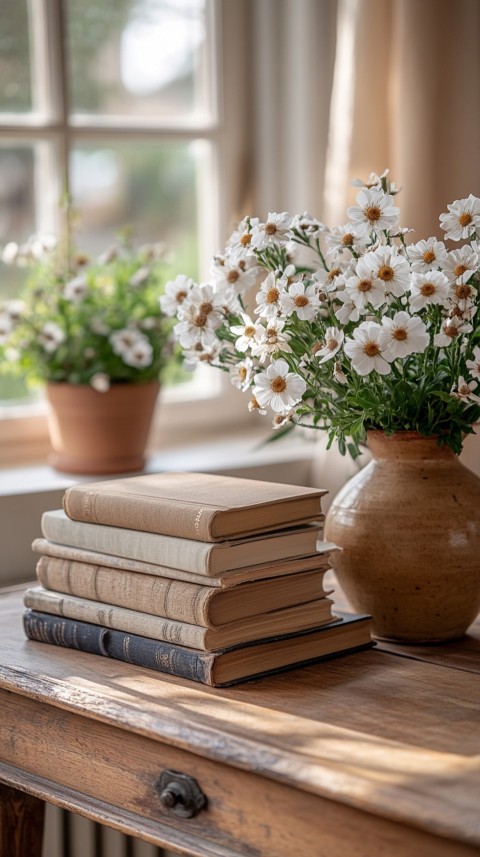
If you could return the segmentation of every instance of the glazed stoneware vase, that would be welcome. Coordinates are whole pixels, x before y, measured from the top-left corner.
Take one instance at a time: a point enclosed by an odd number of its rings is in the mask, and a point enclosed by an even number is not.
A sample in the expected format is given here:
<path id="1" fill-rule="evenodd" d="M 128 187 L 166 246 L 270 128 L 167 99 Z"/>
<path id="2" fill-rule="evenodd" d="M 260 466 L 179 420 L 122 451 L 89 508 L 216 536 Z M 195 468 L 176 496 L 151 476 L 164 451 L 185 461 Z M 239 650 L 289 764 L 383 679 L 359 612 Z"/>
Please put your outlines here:
<path id="1" fill-rule="evenodd" d="M 402 432 L 389 436 L 380 431 L 368 432 L 367 443 L 373 459 L 342 488 L 328 511 L 325 524 L 325 538 L 343 549 L 332 554 L 332 563 L 341 586 L 355 611 L 373 615 L 373 634 L 378 638 L 407 643 L 433 643 L 457 638 L 463 635 L 480 610 L 480 479 L 463 465 L 449 447 L 438 447 L 435 438 L 424 438 L 413 432 Z"/>
<path id="2" fill-rule="evenodd" d="M 120 473 L 143 470 L 145 462 L 145 452 L 160 384 L 156 381 L 141 383 L 114 383 L 107 392 L 99 392 L 88 385 L 77 385 L 66 383 L 48 383 L 46 391 L 49 405 L 48 425 L 52 450 L 48 462 L 56 469 L 63 472 L 85 474 L 103 474 Z"/>

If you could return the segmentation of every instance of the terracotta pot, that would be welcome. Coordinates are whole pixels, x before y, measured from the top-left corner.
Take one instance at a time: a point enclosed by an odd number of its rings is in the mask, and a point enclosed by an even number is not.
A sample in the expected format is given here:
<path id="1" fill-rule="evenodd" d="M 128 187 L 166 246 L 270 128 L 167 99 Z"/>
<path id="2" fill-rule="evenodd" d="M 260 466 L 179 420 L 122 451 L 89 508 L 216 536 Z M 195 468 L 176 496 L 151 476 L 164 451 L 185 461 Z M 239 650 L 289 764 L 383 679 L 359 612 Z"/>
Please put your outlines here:
<path id="1" fill-rule="evenodd" d="M 97 474 L 121 473 L 142 470 L 145 463 L 144 454 L 160 384 L 156 381 L 142 383 L 114 383 L 106 393 L 98 392 L 88 385 L 77 385 L 65 383 L 48 383 L 46 391 L 50 407 L 48 422 L 52 451 L 48 462 L 57 470 L 70 473 Z"/>
<path id="2" fill-rule="evenodd" d="M 377 431 L 368 433 L 367 442 L 373 456 L 371 462 L 345 485 L 334 500 L 327 514 L 324 537 L 343 549 L 333 556 L 332 563 L 340 583 L 355 612 L 372 613 L 374 633 L 379 638 L 405 642 L 436 642 L 461 637 L 480 610 L 480 478 L 463 466 L 449 447 L 437 447 L 435 438 L 424 438 L 413 432 L 401 432 L 390 437 Z"/>

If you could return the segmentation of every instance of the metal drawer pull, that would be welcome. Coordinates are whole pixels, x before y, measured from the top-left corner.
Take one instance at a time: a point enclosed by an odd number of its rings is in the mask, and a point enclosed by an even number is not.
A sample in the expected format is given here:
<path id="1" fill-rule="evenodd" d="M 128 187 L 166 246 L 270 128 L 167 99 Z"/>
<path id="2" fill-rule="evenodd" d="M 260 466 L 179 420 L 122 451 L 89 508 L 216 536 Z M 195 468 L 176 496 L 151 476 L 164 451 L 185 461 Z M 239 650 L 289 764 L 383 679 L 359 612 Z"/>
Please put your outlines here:
<path id="1" fill-rule="evenodd" d="M 159 795 L 163 808 L 181 817 L 188 818 L 195 816 L 206 806 L 207 799 L 195 779 L 187 775 L 169 770 L 164 770 L 155 784 L 155 790 Z"/>

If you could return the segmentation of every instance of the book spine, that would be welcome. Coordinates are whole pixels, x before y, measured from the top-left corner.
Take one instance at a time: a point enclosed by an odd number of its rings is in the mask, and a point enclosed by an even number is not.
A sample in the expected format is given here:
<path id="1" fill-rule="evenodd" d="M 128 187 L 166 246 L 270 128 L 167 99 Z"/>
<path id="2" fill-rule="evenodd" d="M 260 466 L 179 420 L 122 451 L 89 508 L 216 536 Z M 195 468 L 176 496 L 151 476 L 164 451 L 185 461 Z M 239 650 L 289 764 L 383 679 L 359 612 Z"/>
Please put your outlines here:
<path id="1" fill-rule="evenodd" d="M 26 590 L 24 598 L 25 606 L 43 612 L 104 626 L 118 630 L 195 649 L 206 649 L 205 645 L 207 630 L 202 627 L 154 616 L 136 611 L 45 590 L 40 587 L 34 587 Z"/>
<path id="2" fill-rule="evenodd" d="M 169 535 L 176 537 L 210 542 L 215 540 L 212 531 L 212 522 L 218 510 L 214 508 L 206 508 L 194 503 L 182 502 L 146 496 L 132 495 L 128 493 L 100 491 L 82 486 L 75 486 L 65 492 L 63 499 L 63 508 L 68 517 L 73 520 Z"/>
<path id="3" fill-rule="evenodd" d="M 48 540 L 62 544 L 162 565 L 208 576 L 210 572 L 212 545 L 205 542 L 186 540 L 180 538 L 110 526 L 74 521 L 66 516 L 45 512 L 42 516 L 42 533 Z"/>
<path id="4" fill-rule="evenodd" d="M 38 561 L 36 568 L 38 580 L 46 589 L 158 616 L 195 625 L 209 626 L 208 608 L 213 592 L 209 587 L 186 583 L 162 577 L 126 571 L 120 574 L 116 570 L 79 561 L 56 558 L 43 555 Z"/>
<path id="5" fill-rule="evenodd" d="M 172 675 L 210 685 L 212 684 L 212 669 L 214 658 L 203 653 L 177 647 L 117 631 L 66 618 L 60 618 L 39 612 L 26 610 L 23 619 L 26 636 L 32 640 L 70 648 L 80 651 L 112 658 Z"/>

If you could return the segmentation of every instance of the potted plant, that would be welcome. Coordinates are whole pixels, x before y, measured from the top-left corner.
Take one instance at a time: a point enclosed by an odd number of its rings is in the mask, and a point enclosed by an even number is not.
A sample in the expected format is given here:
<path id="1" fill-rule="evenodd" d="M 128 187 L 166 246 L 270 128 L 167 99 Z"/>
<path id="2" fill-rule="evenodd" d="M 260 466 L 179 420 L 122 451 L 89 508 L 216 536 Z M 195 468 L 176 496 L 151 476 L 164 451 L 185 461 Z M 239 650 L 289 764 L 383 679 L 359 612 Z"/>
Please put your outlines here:
<path id="1" fill-rule="evenodd" d="M 175 333 L 190 365 L 201 359 L 230 374 L 232 384 L 249 395 L 248 409 L 273 418 L 273 427 L 285 433 L 298 424 L 327 431 L 329 444 L 337 441 L 340 451 L 357 457 L 361 444 L 368 443 L 374 459 L 338 494 L 327 515 L 325 536 L 342 548 L 333 563 L 349 598 L 357 611 L 373 613 L 376 635 L 410 641 L 447 639 L 463 633 L 480 608 L 480 480 L 457 461 L 464 439 L 480 418 L 480 332 L 475 320 L 480 300 L 480 199 L 473 196 L 453 202 L 439 219 L 445 241 L 436 237 L 414 238 L 409 229 L 400 227 L 395 185 L 384 175 L 372 174 L 362 186 L 344 224 L 330 229 L 309 214 L 269 213 L 265 220 L 246 216 L 232 235 L 225 250 L 213 260 L 210 283 L 185 287 L 184 279 L 168 284 L 169 309 L 176 317 Z M 258 275 L 261 284 L 249 308 L 245 296 Z M 446 246 L 449 240 L 462 242 L 460 248 Z"/>
<path id="2" fill-rule="evenodd" d="M 74 473 L 108 473 L 140 470 L 144 463 L 144 453 L 162 373 L 172 356 L 171 322 L 160 307 L 159 298 L 163 292 L 164 245 L 145 245 L 137 248 L 126 229 L 119 240 L 93 261 L 73 248 L 70 234 L 58 244 L 52 236 L 34 236 L 21 246 L 12 242 L 4 248 L 2 257 L 5 262 L 28 267 L 28 274 L 23 292 L 18 299 L 6 301 L 0 308 L 0 367 L 17 370 L 32 384 L 44 384 L 50 406 L 49 427 L 52 450 L 50 461 L 56 469 Z"/>

